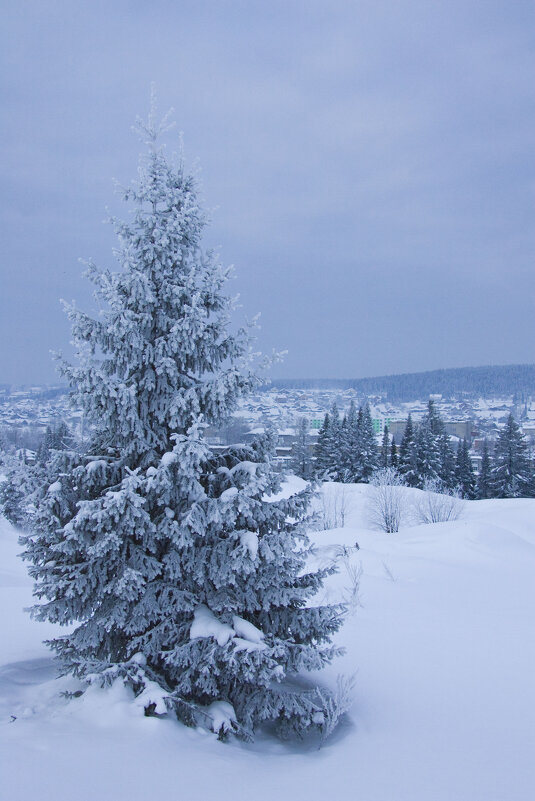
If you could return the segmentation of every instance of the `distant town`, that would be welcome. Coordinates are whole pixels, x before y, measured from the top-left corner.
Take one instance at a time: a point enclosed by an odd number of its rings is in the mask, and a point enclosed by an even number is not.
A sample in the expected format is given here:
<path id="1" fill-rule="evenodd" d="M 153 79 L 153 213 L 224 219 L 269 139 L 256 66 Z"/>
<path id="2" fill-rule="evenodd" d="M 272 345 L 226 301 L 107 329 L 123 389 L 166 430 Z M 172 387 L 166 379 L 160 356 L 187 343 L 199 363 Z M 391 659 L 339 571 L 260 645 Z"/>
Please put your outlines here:
<path id="1" fill-rule="evenodd" d="M 311 453 L 327 412 L 336 404 L 342 417 L 353 401 L 358 406 L 365 402 L 369 403 L 375 433 L 379 443 L 386 425 L 393 442 L 400 444 L 409 413 L 416 424 L 426 413 L 428 401 L 432 399 L 453 442 L 465 439 L 469 442 L 473 470 L 478 473 L 484 439 L 492 445 L 511 413 L 519 425 L 532 454 L 535 450 L 535 399 L 523 392 L 480 397 L 464 392 L 446 397 L 439 393 L 432 393 L 417 400 L 392 402 L 380 394 L 365 396 L 356 388 L 324 387 L 315 389 L 273 385 L 267 386 L 243 400 L 232 419 L 221 430 L 207 429 L 205 436 L 213 447 L 249 440 L 267 427 L 273 428 L 278 434 L 277 456 L 281 464 L 291 461 L 299 421 L 307 420 Z M 67 387 L 46 385 L 18 386 L 0 385 L 0 432 L 6 444 L 31 451 L 38 447 L 47 429 L 64 421 L 78 440 L 85 440 L 87 426 L 82 410 L 72 405 Z"/>

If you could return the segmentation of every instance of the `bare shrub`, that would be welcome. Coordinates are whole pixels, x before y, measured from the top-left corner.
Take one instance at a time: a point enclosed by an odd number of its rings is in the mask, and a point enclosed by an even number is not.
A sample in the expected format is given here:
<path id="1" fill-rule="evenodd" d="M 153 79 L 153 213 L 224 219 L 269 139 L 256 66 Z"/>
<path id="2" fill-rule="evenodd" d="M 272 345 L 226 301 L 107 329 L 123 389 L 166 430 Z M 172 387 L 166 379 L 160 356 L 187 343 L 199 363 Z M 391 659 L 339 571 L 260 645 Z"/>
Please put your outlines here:
<path id="1" fill-rule="evenodd" d="M 342 561 L 344 565 L 349 583 L 344 587 L 343 592 L 342 599 L 350 614 L 355 614 L 359 606 L 361 606 L 360 597 L 360 582 L 363 571 L 362 565 L 360 561 L 356 564 L 351 562 L 349 552 L 342 556 Z"/>
<path id="2" fill-rule="evenodd" d="M 389 580 L 395 583 L 397 579 L 396 578 L 389 566 L 385 560 L 383 560 L 382 563 L 384 570 L 386 575 Z"/>
<path id="3" fill-rule="evenodd" d="M 368 518 L 371 526 L 387 533 L 393 533 L 398 531 L 406 510 L 406 505 L 402 479 L 396 469 L 391 467 L 387 467 L 376 471 L 371 479 L 371 488 L 368 500 Z"/>
<path id="4" fill-rule="evenodd" d="M 452 521 L 459 519 L 463 510 L 463 503 L 458 491 L 445 488 L 440 480 L 433 479 L 425 481 L 424 488 L 424 493 L 417 502 L 415 508 L 415 514 L 417 522 L 424 524 Z"/>
<path id="5" fill-rule="evenodd" d="M 324 488 L 320 495 L 320 507 L 318 516 L 319 522 L 319 528 L 322 530 L 328 530 L 336 528 L 343 528 L 346 522 L 347 516 L 351 509 L 352 504 L 350 495 L 344 485 L 334 485 L 327 493 Z"/>

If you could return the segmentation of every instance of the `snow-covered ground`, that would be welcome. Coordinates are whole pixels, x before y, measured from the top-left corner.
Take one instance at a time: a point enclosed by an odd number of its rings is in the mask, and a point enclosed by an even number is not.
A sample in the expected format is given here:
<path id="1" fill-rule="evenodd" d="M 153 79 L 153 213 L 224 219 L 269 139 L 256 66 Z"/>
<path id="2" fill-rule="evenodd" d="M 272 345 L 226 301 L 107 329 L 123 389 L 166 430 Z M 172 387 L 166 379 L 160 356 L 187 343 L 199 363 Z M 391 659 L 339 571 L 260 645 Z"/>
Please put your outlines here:
<path id="1" fill-rule="evenodd" d="M 367 528 L 366 506 L 369 486 L 344 487 L 345 527 L 315 533 L 318 563 L 337 558 L 341 570 L 324 589 L 326 599 L 353 598 L 352 575 L 361 568 L 359 600 L 337 640 L 348 649 L 345 656 L 323 673 L 322 680 L 334 686 L 337 673 L 356 674 L 353 706 L 347 719 L 321 749 L 286 745 L 260 736 L 253 745 L 217 742 L 214 735 L 184 728 L 173 720 L 146 718 L 121 686 L 105 691 L 90 688 L 82 697 L 68 701 L 58 693 L 77 686 L 71 679 L 55 680 L 52 660 L 42 640 L 53 633 L 53 627 L 31 621 L 21 609 L 31 603 L 31 584 L 19 559 L 16 533 L 4 520 L 0 521 L 0 752 L 2 797 L 14 801 L 124 801 L 155 799 L 259 801 L 278 799 L 390 801 L 533 801 L 535 791 L 535 500 L 493 500 L 466 503 L 462 517 L 454 522 L 408 527 L 390 536 Z M 330 485 L 325 491 L 340 507 L 340 486 Z M 406 490 L 409 502 L 420 493 Z"/>

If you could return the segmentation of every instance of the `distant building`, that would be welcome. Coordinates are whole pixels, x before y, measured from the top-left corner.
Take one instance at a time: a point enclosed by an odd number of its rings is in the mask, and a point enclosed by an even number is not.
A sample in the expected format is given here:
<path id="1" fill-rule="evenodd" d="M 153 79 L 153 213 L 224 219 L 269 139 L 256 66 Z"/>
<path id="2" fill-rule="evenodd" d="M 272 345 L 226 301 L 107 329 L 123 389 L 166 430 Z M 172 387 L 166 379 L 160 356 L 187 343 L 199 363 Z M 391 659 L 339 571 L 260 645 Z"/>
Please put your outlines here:
<path id="1" fill-rule="evenodd" d="M 390 432 L 391 419 L 388 417 L 384 418 L 372 418 L 372 422 L 374 433 L 379 434 L 384 432 L 385 425 L 389 427 Z"/>
<path id="2" fill-rule="evenodd" d="M 445 429 L 448 434 L 459 439 L 471 439 L 474 431 L 474 424 L 472 420 L 455 420 L 453 421 L 444 421 Z M 397 444 L 403 435 L 407 422 L 407 418 L 397 420 L 386 418 L 384 422 L 388 423 L 389 431 Z M 378 434 L 382 429 L 376 429 L 374 424 L 374 429 Z M 419 420 L 413 416 L 413 420 L 416 424 Z"/>
<path id="3" fill-rule="evenodd" d="M 389 425 L 389 431 L 393 438 L 396 443 L 398 443 L 403 435 L 407 423 L 407 419 L 400 419 L 396 420 L 390 420 Z"/>
<path id="4" fill-rule="evenodd" d="M 446 431 L 450 436 L 454 436 L 460 439 L 465 439 L 470 440 L 472 436 L 474 425 L 472 420 L 458 420 L 456 421 L 444 421 Z"/>

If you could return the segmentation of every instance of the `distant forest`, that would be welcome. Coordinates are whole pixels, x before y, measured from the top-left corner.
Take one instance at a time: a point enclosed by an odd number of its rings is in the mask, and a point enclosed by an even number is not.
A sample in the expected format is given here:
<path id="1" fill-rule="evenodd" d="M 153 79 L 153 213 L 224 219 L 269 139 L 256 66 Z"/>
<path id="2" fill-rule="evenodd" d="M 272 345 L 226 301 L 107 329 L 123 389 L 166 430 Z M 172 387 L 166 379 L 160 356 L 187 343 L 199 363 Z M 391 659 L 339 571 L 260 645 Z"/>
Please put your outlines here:
<path id="1" fill-rule="evenodd" d="M 382 396 L 393 402 L 418 400 L 425 398 L 432 394 L 440 394 L 445 397 L 474 396 L 492 397 L 517 394 L 522 399 L 535 393 L 535 365 L 507 365 L 443 369 L 424 372 L 356 379 L 275 379 L 265 388 L 312 389 L 355 389 L 360 395 L 368 397 L 378 395 Z"/>

